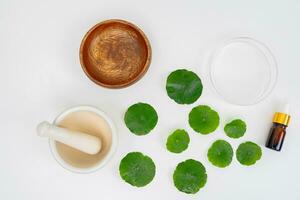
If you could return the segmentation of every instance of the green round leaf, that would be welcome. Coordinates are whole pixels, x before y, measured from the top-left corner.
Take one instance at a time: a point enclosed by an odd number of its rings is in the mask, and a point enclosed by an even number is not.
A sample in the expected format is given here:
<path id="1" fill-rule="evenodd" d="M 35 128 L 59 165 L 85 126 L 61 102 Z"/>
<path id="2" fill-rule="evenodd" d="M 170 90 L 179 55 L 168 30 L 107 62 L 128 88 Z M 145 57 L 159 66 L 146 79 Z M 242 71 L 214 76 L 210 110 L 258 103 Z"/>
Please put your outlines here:
<path id="1" fill-rule="evenodd" d="M 243 136 L 245 134 L 246 130 L 246 123 L 243 121 L 239 119 L 236 119 L 225 125 L 224 130 L 227 136 L 231 138 L 239 138 Z"/>
<path id="2" fill-rule="evenodd" d="M 190 140 L 188 133 L 184 130 L 180 129 L 178 129 L 175 131 L 168 137 L 166 145 L 168 150 L 171 152 L 176 153 L 180 153 L 187 149 L 189 144 Z"/>
<path id="3" fill-rule="evenodd" d="M 131 132 L 137 135 L 145 135 L 149 133 L 156 125 L 158 120 L 158 116 L 155 110 L 151 105 L 144 103 L 137 103 L 131 106 L 130 106 L 125 114 L 124 120 L 126 125 Z"/>
<path id="4" fill-rule="evenodd" d="M 183 69 L 179 69 L 179 70 L 174 71 L 168 76 L 166 84 L 166 89 L 169 97 L 179 104 L 190 104 L 196 101 L 201 95 L 203 87 L 201 80 L 194 72 Z"/>
<path id="5" fill-rule="evenodd" d="M 246 142 L 241 144 L 240 144 L 236 152 L 236 156 L 238 161 L 243 165 L 249 166 L 255 164 L 256 162 L 256 161 L 260 160 L 260 159 L 262 155 L 262 151 L 260 147 L 256 144 L 252 142 Z"/>
<path id="6" fill-rule="evenodd" d="M 214 165 L 221 168 L 227 167 L 231 163 L 233 155 L 233 150 L 230 144 L 227 142 L 223 140 L 216 140 L 211 146 L 208 151 L 207 156 L 210 162 Z"/>
<path id="7" fill-rule="evenodd" d="M 202 163 L 198 161 L 191 159 L 189 159 L 185 161 L 178 164 L 173 174 L 173 181 L 176 188 L 180 191 L 189 194 L 194 194 L 196 193 L 206 184 L 207 178 L 206 170 Z"/>
<path id="8" fill-rule="evenodd" d="M 217 112 L 212 109 L 208 106 L 204 105 L 200 105 L 198 106 L 193 108 L 189 114 L 189 123 L 193 130 L 202 134 L 208 134 L 216 130 L 219 124 L 219 116 Z"/>
<path id="9" fill-rule="evenodd" d="M 142 187 L 150 183 L 153 179 L 155 175 L 156 168 L 154 163 L 151 158 L 139 152 L 133 152 L 129 153 L 121 160 L 119 168 L 120 175 L 124 181 L 134 186 L 138 187 Z"/>

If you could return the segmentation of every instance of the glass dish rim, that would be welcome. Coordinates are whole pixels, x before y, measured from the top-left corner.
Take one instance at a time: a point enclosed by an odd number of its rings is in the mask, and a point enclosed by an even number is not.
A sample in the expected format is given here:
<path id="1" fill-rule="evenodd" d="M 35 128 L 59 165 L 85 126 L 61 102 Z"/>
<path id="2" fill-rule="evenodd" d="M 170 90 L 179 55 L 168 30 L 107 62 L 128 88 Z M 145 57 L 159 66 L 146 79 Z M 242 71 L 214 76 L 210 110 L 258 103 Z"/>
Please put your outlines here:
<path id="1" fill-rule="evenodd" d="M 251 37 L 247 36 L 240 36 L 236 37 L 233 37 L 229 39 L 225 40 L 215 47 L 215 48 L 211 53 L 209 57 L 208 67 L 209 75 L 209 80 L 212 86 L 215 93 L 219 96 L 225 101 L 229 103 L 234 105 L 245 106 L 249 106 L 257 104 L 261 102 L 267 98 L 275 88 L 278 78 L 278 65 L 275 57 L 270 48 L 260 41 Z M 220 90 L 216 85 L 214 77 L 214 63 L 216 59 L 216 58 L 223 49 L 229 45 L 238 42 L 242 42 L 255 47 L 256 48 L 261 52 L 267 61 L 269 65 L 270 70 L 271 70 L 269 74 L 270 78 L 270 80 L 264 92 L 256 97 L 255 101 L 254 101 L 250 103 L 239 103 L 235 101 L 233 101 L 227 98 Z"/>

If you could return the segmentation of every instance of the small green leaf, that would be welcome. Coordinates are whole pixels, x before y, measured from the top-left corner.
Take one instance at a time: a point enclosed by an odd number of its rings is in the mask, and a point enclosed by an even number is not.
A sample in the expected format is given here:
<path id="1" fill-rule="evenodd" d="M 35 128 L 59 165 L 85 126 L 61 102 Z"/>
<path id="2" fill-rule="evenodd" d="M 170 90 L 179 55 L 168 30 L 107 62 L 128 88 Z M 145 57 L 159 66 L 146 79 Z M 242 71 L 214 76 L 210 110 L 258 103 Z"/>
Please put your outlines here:
<path id="1" fill-rule="evenodd" d="M 175 131 L 168 137 L 166 145 L 168 150 L 171 152 L 176 153 L 180 153 L 187 149 L 189 144 L 190 140 L 188 133 L 184 130 L 180 129 L 178 129 Z"/>
<path id="2" fill-rule="evenodd" d="M 247 126 L 246 128 L 246 123 L 243 121 L 239 119 L 236 119 L 225 125 L 224 130 L 227 136 L 231 138 L 239 138 L 243 136 L 245 134 L 246 130 Z"/>
<path id="3" fill-rule="evenodd" d="M 208 106 L 204 105 L 200 105 L 195 107 L 194 107 L 189 114 L 189 123 L 192 128 L 197 132 L 203 134 L 208 134 L 216 130 L 219 124 L 219 116 L 217 112 L 212 109 Z"/>
<path id="4" fill-rule="evenodd" d="M 170 74 L 169 75 L 167 79 L 166 86 L 167 93 L 169 97 L 179 104 L 190 104 L 194 102 L 201 96 L 203 87 L 201 80 L 194 72 L 183 69 L 179 69 L 179 70 L 174 71 Z"/>
<path id="5" fill-rule="evenodd" d="M 216 140 L 211 146 L 208 151 L 207 156 L 210 162 L 214 165 L 218 167 L 223 168 L 229 166 L 232 160 L 233 154 L 233 150 L 230 144 L 227 142 L 223 140 Z"/>
<path id="6" fill-rule="evenodd" d="M 148 184 L 152 181 L 155 175 L 156 168 L 154 163 L 151 158 L 139 152 L 132 152 L 130 153 L 129 153 L 121 160 L 119 168 L 120 175 L 124 181 L 128 183 L 133 186 L 140 187 L 146 186 Z"/>
<path id="7" fill-rule="evenodd" d="M 124 120 L 127 127 L 131 132 L 137 135 L 145 135 L 149 133 L 156 125 L 158 120 L 158 116 L 155 110 L 151 105 L 144 103 L 136 103 L 128 108 L 127 112 L 125 114 Z"/>
<path id="8" fill-rule="evenodd" d="M 206 184 L 207 178 L 206 170 L 202 163 L 198 161 L 191 159 L 189 159 L 185 161 L 178 164 L 173 174 L 173 181 L 176 188 L 180 191 L 189 194 L 194 194 L 196 193 Z"/>
<path id="9" fill-rule="evenodd" d="M 262 151 L 260 147 L 256 144 L 252 142 L 248 141 L 239 145 L 237 150 L 236 153 L 237 160 L 243 165 L 249 166 L 252 165 L 256 163 L 256 161 L 260 160 L 260 159 L 262 155 Z"/>

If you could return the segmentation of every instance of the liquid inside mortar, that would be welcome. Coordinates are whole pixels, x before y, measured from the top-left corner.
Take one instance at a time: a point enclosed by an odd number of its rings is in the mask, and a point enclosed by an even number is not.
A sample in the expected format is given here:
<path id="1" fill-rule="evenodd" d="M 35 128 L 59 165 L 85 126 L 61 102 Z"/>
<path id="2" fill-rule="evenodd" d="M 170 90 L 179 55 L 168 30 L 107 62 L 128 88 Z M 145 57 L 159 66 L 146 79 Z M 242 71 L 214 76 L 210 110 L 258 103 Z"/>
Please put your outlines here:
<path id="1" fill-rule="evenodd" d="M 75 149 L 64 144 L 59 142 L 55 142 L 56 147 L 58 153 L 64 161 L 73 166 L 79 168 L 88 168 L 93 167 L 101 162 L 105 158 L 109 151 L 111 147 L 112 141 L 112 131 L 109 125 L 105 119 L 99 115 L 93 112 L 89 111 L 75 111 L 65 116 L 62 120 L 57 123 L 58 126 L 66 128 L 71 130 L 83 132 L 100 138 L 102 142 L 102 146 L 101 150 L 97 154 L 93 155 L 88 154 Z"/>

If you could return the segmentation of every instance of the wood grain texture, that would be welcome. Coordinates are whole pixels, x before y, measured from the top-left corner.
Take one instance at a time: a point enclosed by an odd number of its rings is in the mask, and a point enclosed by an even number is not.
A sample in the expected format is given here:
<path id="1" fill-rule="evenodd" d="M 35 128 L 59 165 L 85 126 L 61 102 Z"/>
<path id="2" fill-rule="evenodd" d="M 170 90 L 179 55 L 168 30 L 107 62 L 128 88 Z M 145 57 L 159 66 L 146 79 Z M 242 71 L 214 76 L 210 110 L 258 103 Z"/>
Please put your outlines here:
<path id="1" fill-rule="evenodd" d="M 90 79 L 99 85 L 110 88 L 120 88 L 129 86 L 139 80 L 146 72 L 151 62 L 151 46 L 145 34 L 136 26 L 128 22 L 121 20 L 107 20 L 96 25 L 88 31 L 82 41 L 80 49 L 80 60 L 83 70 Z"/>

